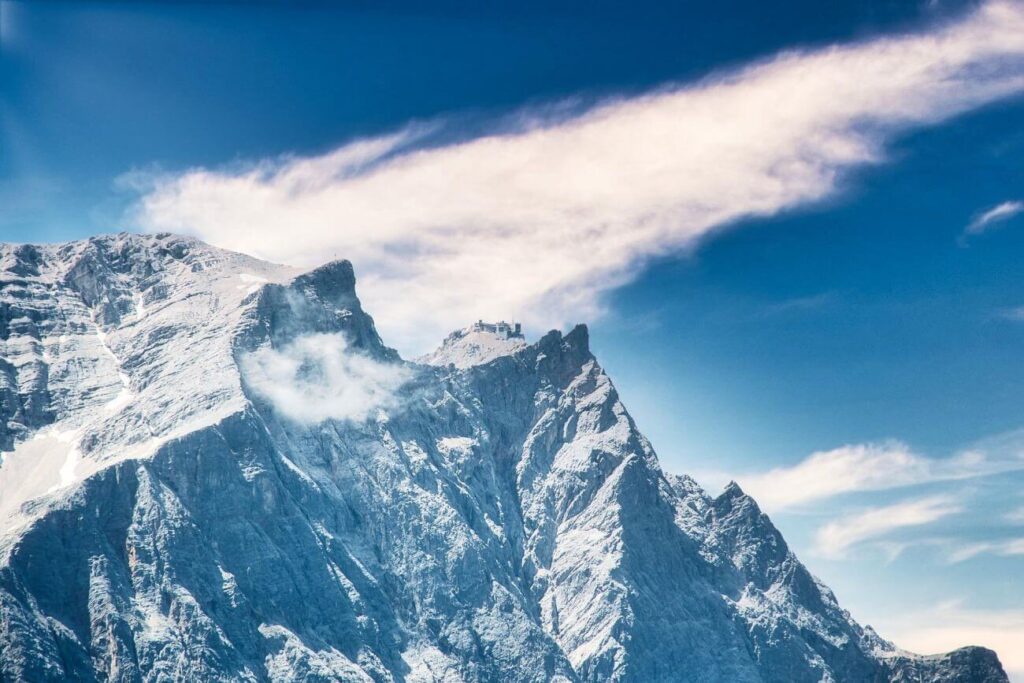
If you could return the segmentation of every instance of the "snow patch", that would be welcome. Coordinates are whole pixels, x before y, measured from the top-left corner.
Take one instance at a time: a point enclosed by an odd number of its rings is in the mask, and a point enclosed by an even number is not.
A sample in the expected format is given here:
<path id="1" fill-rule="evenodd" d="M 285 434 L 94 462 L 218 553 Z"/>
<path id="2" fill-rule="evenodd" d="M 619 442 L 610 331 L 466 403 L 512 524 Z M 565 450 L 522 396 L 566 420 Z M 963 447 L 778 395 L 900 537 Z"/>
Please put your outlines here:
<path id="1" fill-rule="evenodd" d="M 22 505 L 34 499 L 69 486 L 76 481 L 76 473 L 81 457 L 77 442 L 81 433 L 79 429 L 62 430 L 55 428 L 49 428 L 38 432 L 30 439 L 18 445 L 13 452 L 6 453 L 0 466 L 0 537 L 16 525 L 22 514 Z"/>
<path id="2" fill-rule="evenodd" d="M 236 289 L 243 290 L 246 295 L 250 294 L 258 290 L 261 286 L 269 281 L 268 278 L 262 276 L 249 273 L 240 273 L 237 277 L 241 280 L 243 284 L 237 286 Z"/>
<path id="3" fill-rule="evenodd" d="M 135 395 L 130 386 L 130 379 L 127 374 L 122 371 L 120 361 L 107 342 L 107 335 L 103 330 L 99 324 L 96 324 L 96 337 L 105 353 L 111 358 L 118 369 L 118 377 L 122 387 L 118 395 L 104 406 L 104 411 L 108 413 L 115 413 L 119 412 L 133 401 Z"/>
<path id="4" fill-rule="evenodd" d="M 73 432 L 69 433 L 60 433 L 56 438 L 60 441 L 70 444 L 64 463 L 59 472 L 60 480 L 59 484 L 51 488 L 48 492 L 69 486 L 75 482 L 75 474 L 78 464 L 81 459 L 81 454 L 77 442 L 77 429 Z"/>
<path id="5" fill-rule="evenodd" d="M 469 437 L 443 437 L 437 440 L 437 445 L 438 449 L 447 454 L 453 451 L 461 451 L 463 452 L 470 451 L 479 444 L 476 439 Z"/>
<path id="6" fill-rule="evenodd" d="M 140 320 L 146 317 L 147 313 L 142 292 L 139 292 L 135 294 L 134 298 L 136 321 Z"/>
<path id="7" fill-rule="evenodd" d="M 420 363 L 437 366 L 453 365 L 460 370 L 490 362 L 500 357 L 511 355 L 528 346 L 526 340 L 521 336 L 480 328 L 480 323 L 454 332 L 447 337 L 441 347 L 431 353 L 416 359 Z"/>

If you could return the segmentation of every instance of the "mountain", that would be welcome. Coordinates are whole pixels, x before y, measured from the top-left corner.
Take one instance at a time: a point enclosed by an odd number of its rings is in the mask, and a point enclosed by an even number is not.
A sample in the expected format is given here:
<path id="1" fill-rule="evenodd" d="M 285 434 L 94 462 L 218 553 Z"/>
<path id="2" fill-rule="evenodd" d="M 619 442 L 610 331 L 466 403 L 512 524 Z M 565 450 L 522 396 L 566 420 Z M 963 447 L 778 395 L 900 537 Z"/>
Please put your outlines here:
<path id="1" fill-rule="evenodd" d="M 449 364 L 461 369 L 484 364 L 503 356 L 511 355 L 528 346 L 518 326 L 513 326 L 505 322 L 490 324 L 479 321 L 466 328 L 452 332 L 438 349 L 417 359 L 417 363 L 442 366 Z"/>
<path id="2" fill-rule="evenodd" d="M 767 516 L 734 484 L 713 498 L 688 477 L 664 473 L 591 351 L 586 327 L 547 334 L 535 343 L 485 325 L 455 333 L 424 362 L 408 363 L 384 345 L 356 296 L 352 265 L 342 260 L 303 274 L 178 236 L 112 235 L 58 246 L 0 245 L 0 676 L 2 680 L 494 681 L 1006 681 L 995 653 L 975 646 L 931 658 L 906 653 L 855 622 L 796 558 Z"/>

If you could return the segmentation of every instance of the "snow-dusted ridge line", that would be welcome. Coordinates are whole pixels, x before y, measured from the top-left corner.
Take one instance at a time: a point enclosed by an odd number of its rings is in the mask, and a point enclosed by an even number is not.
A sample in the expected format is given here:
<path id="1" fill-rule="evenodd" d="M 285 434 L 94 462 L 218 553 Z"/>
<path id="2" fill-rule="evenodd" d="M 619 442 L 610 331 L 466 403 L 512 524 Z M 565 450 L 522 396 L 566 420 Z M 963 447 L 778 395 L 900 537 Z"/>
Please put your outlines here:
<path id="1" fill-rule="evenodd" d="M 420 363 L 439 366 L 452 365 L 459 369 L 463 369 L 487 363 L 497 358 L 510 355 L 528 346 L 518 324 L 502 322 L 496 323 L 486 323 L 482 320 L 465 328 L 454 331 L 444 340 L 439 348 L 416 359 Z"/>
<path id="2" fill-rule="evenodd" d="M 245 314 L 244 300 L 251 291 L 237 291 L 237 267 L 251 264 L 264 275 L 250 276 L 264 282 L 294 279 L 297 271 L 214 249 L 193 239 L 164 235 L 150 237 L 123 234 L 58 245 L 0 245 L 0 263 L 6 264 L 0 302 L 24 313 L 25 329 L 12 328 L 0 348 L 8 348 L 29 337 L 42 347 L 45 384 L 26 387 L 29 399 L 47 396 L 54 411 L 49 418 L 30 423 L 24 406 L 10 400 L 13 415 L 2 414 L 7 432 L 18 433 L 4 459 L 10 466 L 0 469 L 0 546 L 10 546 L 12 529 L 23 529 L 60 498 L 31 505 L 32 514 L 25 515 L 24 505 L 31 501 L 57 493 L 125 459 L 152 457 L 161 444 L 212 424 L 246 405 L 234 367 L 230 345 L 217 343 L 216 337 L 181 335 L 157 346 L 147 343 L 156 335 L 184 329 L 195 320 L 202 322 L 197 331 L 215 333 L 227 341 Z M 31 461 L 61 459 L 60 468 L 36 468 Z M 133 391 L 129 368 L 147 384 L 140 392 Z M 153 297 L 146 307 L 143 289 Z M 163 414 L 172 419 L 145 419 Z M 187 374 L 176 371 L 191 366 Z"/>
<path id="3" fill-rule="evenodd" d="M 486 327 L 455 332 L 425 363 L 405 363 L 381 341 L 356 295 L 352 265 L 341 260 L 304 274 L 171 235 L 116 235 L 63 245 L 0 247 L 0 496 L 0 677 L 17 680 L 673 681 L 1006 681 L 994 653 L 977 647 L 930 658 L 907 654 L 852 620 L 828 589 L 807 572 L 754 501 L 735 485 L 712 498 L 690 478 L 663 473 L 590 348 L 586 327 L 547 334 L 535 343 Z M 281 349 L 311 335 L 342 336 L 348 352 L 410 373 L 397 400 L 364 419 L 295 420 L 254 390 L 238 367 L 247 354 Z M 132 400 L 117 401 L 128 386 Z"/>

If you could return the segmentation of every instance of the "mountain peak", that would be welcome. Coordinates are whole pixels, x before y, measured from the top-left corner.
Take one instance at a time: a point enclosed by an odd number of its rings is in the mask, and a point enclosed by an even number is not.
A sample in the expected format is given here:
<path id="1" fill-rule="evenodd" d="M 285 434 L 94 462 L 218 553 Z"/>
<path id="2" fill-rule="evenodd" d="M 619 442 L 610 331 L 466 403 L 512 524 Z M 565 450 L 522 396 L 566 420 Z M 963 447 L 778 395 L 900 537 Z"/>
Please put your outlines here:
<path id="1" fill-rule="evenodd" d="M 722 495 L 728 498 L 736 498 L 747 495 L 745 493 L 735 480 L 732 480 L 724 487 Z"/>
<path id="2" fill-rule="evenodd" d="M 741 510 L 748 515 L 760 515 L 761 511 L 755 500 L 744 492 L 738 483 L 734 481 L 730 481 L 719 495 L 714 500 L 714 506 L 721 514 L 734 513 Z"/>
<path id="3" fill-rule="evenodd" d="M 449 335 L 438 349 L 417 359 L 420 363 L 439 366 L 450 365 L 463 369 L 484 364 L 503 356 L 510 355 L 526 347 L 527 343 L 521 329 L 521 324 L 502 321 L 491 323 L 479 320 L 468 327 L 454 331 Z"/>

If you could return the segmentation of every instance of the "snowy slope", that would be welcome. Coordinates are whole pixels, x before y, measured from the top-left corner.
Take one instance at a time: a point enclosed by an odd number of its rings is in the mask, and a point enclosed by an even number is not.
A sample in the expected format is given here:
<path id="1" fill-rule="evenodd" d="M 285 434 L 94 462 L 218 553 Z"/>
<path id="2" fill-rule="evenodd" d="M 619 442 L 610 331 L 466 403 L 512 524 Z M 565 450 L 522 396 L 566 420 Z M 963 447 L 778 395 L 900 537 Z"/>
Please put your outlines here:
<path id="1" fill-rule="evenodd" d="M 484 328 L 479 323 L 451 333 L 436 350 L 417 359 L 418 363 L 440 366 L 451 364 L 460 369 L 464 369 L 477 365 L 482 365 L 502 356 L 510 355 L 526 347 L 527 343 L 522 335 L 513 335 Z"/>
<path id="2" fill-rule="evenodd" d="M 356 296 L 351 265 L 339 261 L 303 275 L 177 236 L 117 236 L 49 247 L 0 247 L 0 549 L 0 677 L 4 680 L 678 681 L 1006 681 L 993 652 L 975 647 L 932 658 L 909 655 L 857 624 L 793 555 L 770 521 L 736 485 L 711 498 L 690 478 L 665 474 L 589 348 L 586 328 L 547 334 L 535 344 L 486 332 L 458 331 L 425 363 L 405 363 L 382 343 Z"/>
<path id="3" fill-rule="evenodd" d="M 237 254 L 216 251 L 192 241 L 169 236 L 142 237 L 122 236 L 56 246 L 0 247 L 0 419 L 4 424 L 0 445 L 6 448 L 0 473 L 0 533 L 28 522 L 52 500 L 61 500 L 64 490 L 123 458 L 147 456 L 173 436 L 187 434 L 239 410 L 246 404 L 233 358 L 231 337 L 224 332 L 238 325 L 261 282 L 292 278 L 296 272 Z"/>

